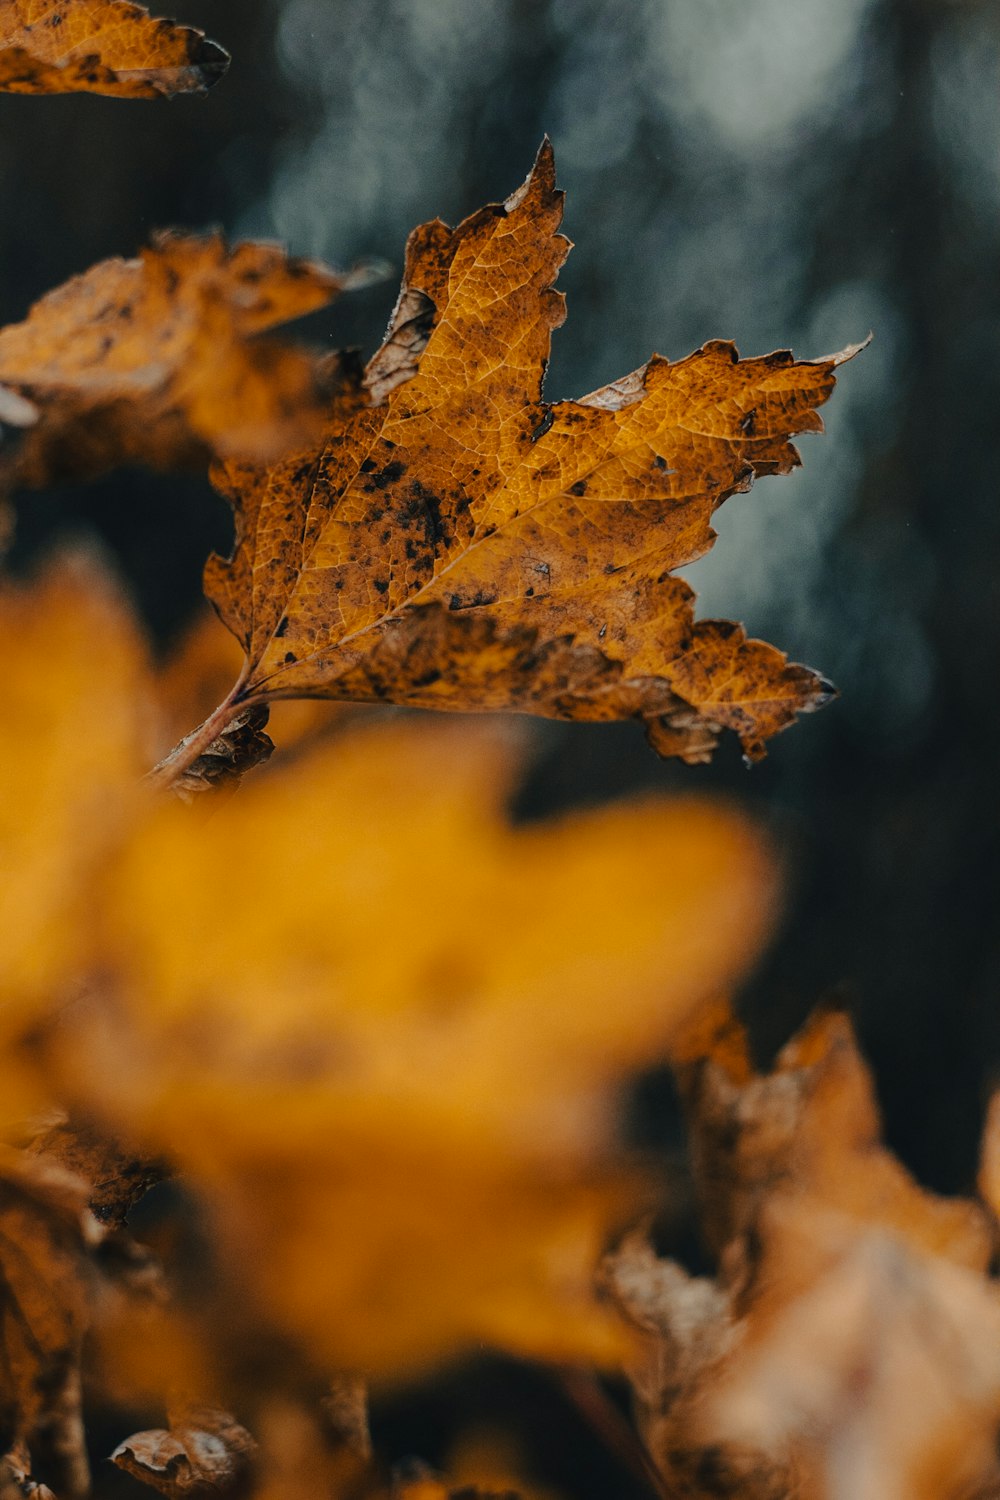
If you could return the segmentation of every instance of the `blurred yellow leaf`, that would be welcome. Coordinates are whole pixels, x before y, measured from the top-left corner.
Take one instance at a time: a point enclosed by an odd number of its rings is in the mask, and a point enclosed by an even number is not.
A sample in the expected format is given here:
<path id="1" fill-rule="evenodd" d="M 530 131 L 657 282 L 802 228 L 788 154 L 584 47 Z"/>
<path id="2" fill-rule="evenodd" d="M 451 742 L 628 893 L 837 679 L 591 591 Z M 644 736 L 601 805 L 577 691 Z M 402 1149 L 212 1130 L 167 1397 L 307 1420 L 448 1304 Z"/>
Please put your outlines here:
<path id="1" fill-rule="evenodd" d="M 149 690 L 132 628 L 104 585 L 63 571 L 7 604 L 29 623 L 16 659 L 40 738 L 29 754 L 20 734 L 12 738 L 7 840 L 21 870 L 22 934 L 14 977 L 36 1024 L 43 992 L 77 974 L 80 995 L 46 1034 L 49 1074 L 67 1104 L 103 1118 L 147 1150 L 178 1164 L 203 1196 L 228 1284 L 332 1366 L 394 1375 L 482 1342 L 557 1359 L 613 1357 L 620 1338 L 591 1295 L 591 1269 L 607 1234 L 638 1202 L 636 1178 L 614 1161 L 615 1086 L 631 1067 L 660 1054 L 680 1016 L 741 972 L 765 937 L 775 896 L 770 857 L 759 836 L 731 811 L 700 801 L 644 801 L 513 830 L 502 809 L 521 757 L 520 738 L 493 724 L 398 722 L 358 729 L 305 753 L 281 776 L 264 776 L 207 819 L 133 788 L 137 711 Z M 100 637 L 103 671 L 95 672 L 86 621 Z"/>
<path id="2" fill-rule="evenodd" d="M 642 1235 L 632 1236 L 608 1263 L 608 1283 L 632 1325 L 644 1335 L 645 1349 L 631 1369 L 649 1449 L 667 1484 L 694 1499 L 738 1492 L 749 1500 L 773 1500 L 791 1493 L 808 1500 L 957 1500 L 1000 1483 L 993 1438 L 1000 1411 L 1000 1295 L 986 1274 L 995 1240 L 985 1209 L 972 1201 L 940 1198 L 920 1188 L 882 1144 L 872 1083 L 843 1014 L 822 1011 L 782 1050 L 771 1073 L 757 1074 L 751 1066 L 744 1036 L 724 1006 L 681 1033 L 674 1050 L 692 1136 L 692 1151 L 706 1237 L 720 1260 L 716 1279 L 690 1277 L 677 1265 L 657 1259 Z"/>
<path id="3" fill-rule="evenodd" d="M 0 908 L 3 913 L 3 942 L 0 946 L 0 1042 L 28 1017 L 63 1000 L 82 979 L 93 956 L 94 877 L 132 818 L 139 776 L 148 759 L 151 722 L 145 652 L 126 605 L 112 582 L 90 561 L 80 556 L 53 564 L 33 587 L 7 584 L 0 591 L 0 638 L 4 643 L 4 713 L 0 731 Z M 14 1119 L 26 1106 L 18 1094 L 23 1075 L 9 1075 L 0 1107 L 0 1118 Z"/>

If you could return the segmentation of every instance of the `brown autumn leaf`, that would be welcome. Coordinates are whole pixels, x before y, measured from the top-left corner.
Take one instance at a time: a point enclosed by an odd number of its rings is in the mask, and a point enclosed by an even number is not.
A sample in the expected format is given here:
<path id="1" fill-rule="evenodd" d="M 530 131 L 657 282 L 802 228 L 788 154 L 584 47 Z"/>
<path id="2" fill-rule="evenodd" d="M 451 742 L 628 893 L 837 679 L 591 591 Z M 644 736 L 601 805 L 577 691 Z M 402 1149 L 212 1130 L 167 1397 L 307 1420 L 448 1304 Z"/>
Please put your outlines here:
<path id="1" fill-rule="evenodd" d="M 0 91 L 49 94 L 84 91 L 126 98 L 150 98 L 208 91 L 223 75 L 229 66 L 229 55 L 200 31 L 151 17 L 146 7 L 123 0 L 0 0 Z"/>
<path id="2" fill-rule="evenodd" d="M 25 1147 L 25 1154 L 58 1165 L 87 1183 L 87 1206 L 97 1222 L 110 1232 L 123 1229 L 129 1211 L 155 1183 L 162 1181 L 168 1172 L 164 1161 L 147 1158 L 123 1141 L 112 1138 L 88 1121 L 73 1121 L 60 1112 L 40 1126 Z"/>
<path id="3" fill-rule="evenodd" d="M 37 487 L 62 479 L 89 476 L 120 464 L 142 462 L 157 468 L 197 465 L 213 455 L 269 460 L 310 439 L 322 428 L 330 396 L 342 378 L 340 363 L 258 335 L 268 329 L 322 307 L 343 290 L 362 284 L 371 274 L 365 269 L 343 275 L 318 262 L 289 257 L 275 245 L 246 243 L 229 246 L 217 233 L 200 237 L 164 233 L 132 260 L 105 260 L 42 298 L 23 322 L 0 331 L 0 380 L 8 404 L 16 398 L 20 440 L 0 463 L 0 477 L 8 486 Z"/>
<path id="4" fill-rule="evenodd" d="M 6 1443 L 30 1456 L 30 1475 L 49 1484 L 58 1495 L 83 1496 L 90 1485 L 83 1429 L 80 1360 L 89 1311 L 88 1258 L 97 1235 L 87 1212 L 85 1182 L 55 1165 L 28 1158 L 5 1148 L 0 1166 L 0 1423 Z"/>
<path id="5" fill-rule="evenodd" d="M 23 1444 L 17 1444 L 0 1459 L 0 1500 L 56 1500 L 49 1487 L 33 1479 L 30 1472 L 30 1456 Z"/>
<path id="6" fill-rule="evenodd" d="M 994 1243 L 990 1217 L 974 1202 L 939 1198 L 921 1189 L 882 1145 L 871 1082 L 843 1015 L 820 1012 L 781 1053 L 772 1072 L 758 1076 L 750 1064 L 743 1033 L 721 1005 L 682 1035 L 674 1052 L 692 1135 L 692 1155 L 706 1238 L 720 1259 L 717 1278 L 695 1278 L 655 1255 L 640 1233 L 608 1261 L 608 1283 L 631 1322 L 645 1334 L 645 1351 L 631 1370 L 648 1447 L 667 1485 L 688 1498 L 743 1494 L 750 1500 L 775 1500 L 793 1493 L 805 1500 L 955 1500 L 991 1477 L 992 1439 L 1000 1412 L 1000 1299 L 986 1273 Z"/>
<path id="7" fill-rule="evenodd" d="M 749 757 L 762 755 L 764 740 L 830 696 L 829 684 L 727 621 L 694 621 L 691 589 L 674 572 L 710 549 L 715 507 L 762 475 L 787 473 L 800 462 L 789 436 L 823 428 L 816 410 L 833 390 L 835 368 L 856 351 L 799 363 L 787 351 L 741 362 L 733 345 L 715 341 L 675 364 L 656 355 L 640 370 L 578 401 L 547 403 L 541 395 L 552 330 L 564 319 L 564 299 L 551 288 L 567 250 L 551 149 L 545 142 L 526 184 L 502 205 L 488 206 L 453 230 L 435 220 L 410 235 L 403 288 L 385 342 L 368 366 L 364 391 L 342 395 L 322 446 L 267 469 L 229 463 L 216 468 L 216 482 L 236 511 L 236 543 L 231 560 L 209 559 L 205 591 L 246 651 L 247 667 L 227 708 L 295 696 L 387 701 L 439 709 L 520 711 L 571 719 L 641 718 L 659 752 L 706 760 L 723 726 L 736 730 Z"/>
<path id="8" fill-rule="evenodd" d="M 229 1412 L 211 1408 L 195 1408 L 168 1412 L 169 1428 L 139 1432 L 124 1440 L 110 1455 L 111 1461 L 124 1471 L 175 1500 L 191 1494 L 224 1493 L 232 1491 L 244 1482 L 257 1451 L 257 1445 L 248 1431 Z"/>

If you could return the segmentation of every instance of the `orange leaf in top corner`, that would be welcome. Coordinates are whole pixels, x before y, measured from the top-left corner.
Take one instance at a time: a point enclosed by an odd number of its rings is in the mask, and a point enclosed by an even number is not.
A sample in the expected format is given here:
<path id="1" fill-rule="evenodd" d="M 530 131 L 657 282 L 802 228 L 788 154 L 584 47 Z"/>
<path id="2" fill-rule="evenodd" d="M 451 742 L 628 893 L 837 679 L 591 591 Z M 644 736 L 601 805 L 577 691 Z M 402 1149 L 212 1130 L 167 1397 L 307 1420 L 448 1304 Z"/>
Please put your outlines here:
<path id="1" fill-rule="evenodd" d="M 662 358 L 580 400 L 548 404 L 541 395 L 552 330 L 563 320 L 563 298 L 551 288 L 566 253 L 552 152 L 546 142 L 525 185 L 503 204 L 486 207 L 453 230 L 435 220 L 410 235 L 403 288 L 384 344 L 366 369 L 367 398 L 341 401 L 322 447 L 266 470 L 224 465 L 216 479 L 236 511 L 237 543 L 231 560 L 210 559 L 205 590 L 246 651 L 249 666 L 235 702 L 302 696 L 388 701 L 440 709 L 520 711 L 571 719 L 642 718 L 658 751 L 706 760 L 722 727 L 734 729 L 752 759 L 763 753 L 763 741 L 829 696 L 829 684 L 727 621 L 694 621 L 691 589 L 673 573 L 711 547 L 714 508 L 757 476 L 788 472 L 800 461 L 789 436 L 822 428 L 816 411 L 833 389 L 835 367 L 854 352 L 798 363 L 787 352 L 741 361 L 730 343 L 713 342 L 676 364 Z"/>
<path id="2" fill-rule="evenodd" d="M 119 464 L 141 462 L 159 468 L 205 463 L 212 454 L 268 461 L 311 438 L 323 424 L 331 393 L 343 378 L 339 363 L 260 336 L 264 331 L 322 307 L 343 290 L 362 284 L 369 272 L 338 273 L 321 263 L 292 258 L 275 245 L 244 243 L 229 247 L 218 234 L 199 237 L 166 233 L 133 260 L 107 259 L 39 300 L 25 321 L 0 331 L 0 385 L 21 402 L 21 440 L 0 470 L 6 483 L 35 488 L 59 479 L 89 476 Z"/>
<path id="3" fill-rule="evenodd" d="M 198 30 L 151 17 L 145 7 L 126 0 L 0 0 L 0 91 L 37 94 L 89 92 L 126 98 L 151 98 L 188 93 L 204 93 L 221 78 L 229 66 L 229 54 Z"/>

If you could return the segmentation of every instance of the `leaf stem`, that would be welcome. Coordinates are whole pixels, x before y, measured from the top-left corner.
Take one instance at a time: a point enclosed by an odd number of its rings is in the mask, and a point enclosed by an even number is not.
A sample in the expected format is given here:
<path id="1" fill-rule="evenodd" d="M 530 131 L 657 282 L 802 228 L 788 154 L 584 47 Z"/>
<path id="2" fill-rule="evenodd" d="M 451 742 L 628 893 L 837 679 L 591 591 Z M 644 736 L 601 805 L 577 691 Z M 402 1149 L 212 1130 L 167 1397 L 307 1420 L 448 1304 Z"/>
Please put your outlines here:
<path id="1" fill-rule="evenodd" d="M 235 684 L 226 697 L 201 724 L 184 738 L 159 762 L 146 774 L 145 783 L 156 790 L 169 790 L 249 704 L 240 697 L 248 675 L 248 667 L 246 663 Z"/>

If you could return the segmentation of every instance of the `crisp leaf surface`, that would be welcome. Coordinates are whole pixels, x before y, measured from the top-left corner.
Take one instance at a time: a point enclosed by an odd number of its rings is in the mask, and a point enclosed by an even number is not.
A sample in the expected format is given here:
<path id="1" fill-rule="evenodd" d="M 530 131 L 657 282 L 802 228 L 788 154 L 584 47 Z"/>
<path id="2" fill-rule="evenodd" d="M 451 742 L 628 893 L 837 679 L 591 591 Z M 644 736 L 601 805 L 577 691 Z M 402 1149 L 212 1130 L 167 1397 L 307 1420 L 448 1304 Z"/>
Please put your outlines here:
<path id="1" fill-rule="evenodd" d="M 198 30 L 151 17 L 145 7 L 126 0 L 0 0 L 0 91 L 49 94 L 84 91 L 126 98 L 151 98 L 188 93 L 204 93 L 227 71 L 229 54 Z"/>
<path id="2" fill-rule="evenodd" d="M 225 465 L 216 480 L 236 511 L 237 543 L 231 560 L 210 559 L 205 590 L 248 653 L 243 699 L 307 696 L 389 701 L 447 709 L 504 709 L 577 719 L 641 717 L 660 752 L 706 759 L 722 726 L 737 730 L 748 756 L 761 754 L 764 740 L 830 694 L 822 679 L 726 621 L 694 622 L 691 589 L 673 573 L 713 545 L 712 511 L 756 476 L 788 472 L 800 461 L 789 437 L 822 428 L 816 411 L 833 389 L 835 366 L 852 352 L 813 362 L 797 362 L 786 352 L 740 361 L 732 344 L 714 342 L 675 364 L 655 355 L 643 369 L 581 400 L 547 404 L 541 391 L 552 331 L 564 318 L 563 298 L 551 288 L 569 244 L 557 231 L 563 208 L 547 143 L 527 181 L 505 204 L 487 207 L 453 230 L 436 221 L 413 232 L 408 248 L 404 286 L 385 342 L 368 367 L 366 389 L 339 401 L 324 446 L 267 470 Z"/>

